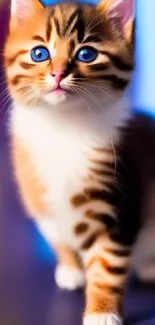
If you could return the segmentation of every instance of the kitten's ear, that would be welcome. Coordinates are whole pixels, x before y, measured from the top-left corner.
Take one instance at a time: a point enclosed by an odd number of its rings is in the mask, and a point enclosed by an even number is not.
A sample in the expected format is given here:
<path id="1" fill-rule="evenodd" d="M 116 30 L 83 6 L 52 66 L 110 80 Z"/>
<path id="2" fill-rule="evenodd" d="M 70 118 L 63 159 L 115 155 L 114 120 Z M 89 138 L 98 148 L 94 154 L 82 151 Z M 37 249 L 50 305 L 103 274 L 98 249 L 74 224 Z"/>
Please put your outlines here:
<path id="1" fill-rule="evenodd" d="M 126 19 L 132 16 L 133 16 L 134 6 L 134 4 L 135 0 L 101 0 L 100 4 L 99 2 L 99 6 L 100 10 L 102 10 L 106 11 L 109 15 L 110 16 L 116 16 L 116 15 L 120 16 L 124 16 L 124 19 Z"/>
<path id="2" fill-rule="evenodd" d="M 135 19 L 133 18 L 131 18 L 125 23 L 124 28 L 124 34 L 127 41 L 129 43 L 133 45 L 134 44 L 134 40 L 135 24 Z"/>
<path id="3" fill-rule="evenodd" d="M 11 27 L 20 27 L 23 22 L 28 20 L 34 13 L 39 14 L 42 9 L 43 11 L 43 7 L 40 1 L 38 0 L 11 0 Z"/>
<path id="4" fill-rule="evenodd" d="M 133 39 L 134 23 L 134 15 L 135 17 L 134 10 L 134 4 L 135 0 L 102 0 L 100 4 L 99 5 L 99 10 L 102 11 L 106 12 L 109 17 L 109 18 L 113 19 L 118 27 L 122 32 L 129 43 L 132 43 Z"/>
<path id="5" fill-rule="evenodd" d="M 99 7 L 107 11 L 108 12 L 109 12 L 118 6 L 123 0 L 102 0 L 99 5 Z"/>

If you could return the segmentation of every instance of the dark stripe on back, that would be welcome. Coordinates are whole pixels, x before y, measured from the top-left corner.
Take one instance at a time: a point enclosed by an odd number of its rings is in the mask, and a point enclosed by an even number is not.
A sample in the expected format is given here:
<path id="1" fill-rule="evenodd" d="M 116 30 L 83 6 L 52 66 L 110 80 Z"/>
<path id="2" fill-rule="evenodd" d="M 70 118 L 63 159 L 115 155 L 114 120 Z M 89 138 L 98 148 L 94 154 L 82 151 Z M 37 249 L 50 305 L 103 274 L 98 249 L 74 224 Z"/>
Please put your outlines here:
<path id="1" fill-rule="evenodd" d="M 110 169 L 108 172 L 108 170 L 93 168 L 89 168 L 91 172 L 97 175 L 105 177 L 103 176 L 112 176 L 113 178 L 114 174 L 114 170 L 110 171 Z"/>
<path id="2" fill-rule="evenodd" d="M 81 248 L 82 250 L 86 250 L 90 248 L 91 248 L 91 247 L 95 242 L 98 238 L 101 233 L 101 231 L 97 231 L 93 233 L 83 242 L 82 246 L 81 244 Z"/>
<path id="3" fill-rule="evenodd" d="M 19 64 L 22 68 L 27 70 L 32 68 L 36 66 L 35 64 L 31 64 L 26 62 L 21 62 L 23 61 L 19 62 Z"/>
<path id="4" fill-rule="evenodd" d="M 115 168 L 115 162 L 104 162 L 104 166 L 108 167 L 109 169 L 114 170 Z"/>
<path id="5" fill-rule="evenodd" d="M 114 275 L 122 275 L 126 274 L 127 270 L 127 267 L 118 267 L 110 265 L 106 259 L 102 257 L 101 256 L 100 260 L 102 267 L 108 272 Z"/>
<path id="6" fill-rule="evenodd" d="M 115 275 L 123 275 L 127 273 L 127 268 L 125 267 L 119 267 L 111 266 L 107 266 L 106 269 L 109 273 L 111 273 Z"/>
<path id="7" fill-rule="evenodd" d="M 92 189 L 94 188 L 90 189 L 86 189 L 84 190 L 85 194 L 78 194 L 73 197 L 72 196 L 71 203 L 75 208 L 77 208 L 91 201 L 104 201 L 112 205 L 116 204 L 114 202 L 114 201 L 113 197 L 110 192 L 109 192 L 105 190 Z"/>
<path id="8" fill-rule="evenodd" d="M 112 65 L 108 62 L 104 63 L 102 63 L 87 65 L 87 67 L 88 69 L 95 72 L 101 72 L 106 70 L 110 68 L 109 67 Z"/>
<path id="9" fill-rule="evenodd" d="M 105 251 L 113 255 L 116 255 L 118 257 L 128 257 L 130 254 L 130 249 L 127 249 L 123 250 L 119 249 L 105 248 Z"/>
<path id="10" fill-rule="evenodd" d="M 74 231 L 76 235 L 80 235 L 84 233 L 89 229 L 89 225 L 88 224 L 84 222 L 82 222 L 78 223 L 74 228 Z"/>
<path id="11" fill-rule="evenodd" d="M 133 64 L 124 62 L 121 57 L 118 56 L 114 54 L 112 54 L 107 51 L 101 51 L 102 54 L 105 55 L 111 60 L 115 67 L 122 71 L 132 71 L 133 69 Z"/>
<path id="12" fill-rule="evenodd" d="M 109 81 L 112 87 L 116 90 L 124 90 L 127 86 L 129 84 L 129 80 L 124 79 L 120 78 L 116 77 L 118 76 L 112 75 L 106 75 L 101 77 L 103 78 L 101 79 Z"/>
<path id="13" fill-rule="evenodd" d="M 97 221 L 101 222 L 109 228 L 113 227 L 116 223 L 116 222 L 113 217 L 107 214 L 103 213 L 96 213 L 91 210 L 87 210 L 89 211 L 86 211 L 85 215 L 86 217 L 95 221 Z"/>
<path id="14" fill-rule="evenodd" d="M 74 196 L 73 196 L 71 200 L 71 204 L 76 208 L 80 207 L 81 206 L 87 202 L 87 199 L 85 195 L 83 194 L 78 194 Z"/>
<path id="15" fill-rule="evenodd" d="M 108 154 L 112 152 L 112 148 L 110 147 L 102 147 L 104 148 L 100 147 L 96 147 L 93 149 L 97 152 L 102 153 L 107 153 Z"/>
<path id="16" fill-rule="evenodd" d="M 91 188 L 93 189 L 85 189 L 84 191 L 88 201 L 95 200 L 104 201 L 112 205 L 114 204 L 113 195 L 112 197 L 111 193 L 105 190 L 99 190 L 95 189 Z"/>
<path id="17" fill-rule="evenodd" d="M 105 159 L 104 161 L 97 159 L 90 159 L 90 162 L 93 163 L 98 166 L 103 167 L 104 167 L 104 165 L 106 161 Z M 110 151 L 110 153 L 111 153 L 111 152 Z"/>
<path id="18" fill-rule="evenodd" d="M 103 177 L 104 176 L 114 177 L 114 169 L 113 171 L 103 170 L 102 173 Z"/>

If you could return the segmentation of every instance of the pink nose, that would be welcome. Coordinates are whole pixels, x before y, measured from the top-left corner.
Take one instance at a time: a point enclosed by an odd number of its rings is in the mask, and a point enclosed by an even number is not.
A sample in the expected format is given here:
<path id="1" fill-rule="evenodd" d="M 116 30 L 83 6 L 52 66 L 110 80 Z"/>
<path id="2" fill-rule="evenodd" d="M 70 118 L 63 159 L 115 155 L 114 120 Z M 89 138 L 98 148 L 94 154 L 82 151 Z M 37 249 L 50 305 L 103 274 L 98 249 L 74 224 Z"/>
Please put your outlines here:
<path id="1" fill-rule="evenodd" d="M 52 77 L 54 78 L 58 85 L 59 85 L 64 76 L 64 73 L 63 72 L 55 71 L 53 72 L 51 72 Z"/>

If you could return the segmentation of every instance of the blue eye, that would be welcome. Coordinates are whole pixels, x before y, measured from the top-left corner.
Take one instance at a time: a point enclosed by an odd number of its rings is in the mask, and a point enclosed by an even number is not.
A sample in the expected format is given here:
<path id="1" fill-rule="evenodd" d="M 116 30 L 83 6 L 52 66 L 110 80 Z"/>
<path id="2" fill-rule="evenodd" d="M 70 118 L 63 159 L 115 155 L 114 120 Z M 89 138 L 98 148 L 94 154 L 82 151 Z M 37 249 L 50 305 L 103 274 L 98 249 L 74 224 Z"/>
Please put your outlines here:
<path id="1" fill-rule="evenodd" d="M 98 52 L 97 54 L 97 50 L 93 49 L 95 48 L 90 47 L 86 47 L 81 49 L 80 49 L 77 54 L 77 60 L 78 60 L 82 62 L 89 63 L 95 60 L 97 56 Z"/>
<path id="2" fill-rule="evenodd" d="M 39 46 L 41 47 L 35 47 L 35 48 L 31 50 L 31 57 L 33 61 L 38 62 L 42 62 L 47 60 L 51 57 L 50 56 L 49 52 L 47 48 L 43 47 Z"/>

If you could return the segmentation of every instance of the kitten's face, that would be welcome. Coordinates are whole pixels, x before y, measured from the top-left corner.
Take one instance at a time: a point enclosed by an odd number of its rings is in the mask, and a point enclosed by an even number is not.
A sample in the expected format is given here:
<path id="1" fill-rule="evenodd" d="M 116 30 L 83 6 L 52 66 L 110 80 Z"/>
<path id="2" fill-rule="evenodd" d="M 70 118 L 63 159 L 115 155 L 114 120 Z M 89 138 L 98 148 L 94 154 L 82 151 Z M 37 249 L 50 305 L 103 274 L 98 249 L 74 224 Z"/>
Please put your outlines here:
<path id="1" fill-rule="evenodd" d="M 119 29 L 119 25 L 115 18 L 109 18 L 109 4 L 110 0 L 106 0 L 104 5 L 100 8 L 89 5 L 63 4 L 52 7 L 45 8 L 36 0 L 31 0 L 31 7 L 29 7 L 30 0 L 27 0 L 27 6 L 18 8 L 18 3 L 21 0 L 12 0 L 12 14 L 10 26 L 10 33 L 7 41 L 5 50 L 6 66 L 9 85 L 13 98 L 17 101 L 29 106 L 40 103 L 46 103 L 53 105 L 63 102 L 72 98 L 79 97 L 85 95 L 89 97 L 91 94 L 101 93 L 103 102 L 115 97 L 120 96 L 128 84 L 130 80 L 133 65 L 132 46 L 129 41 L 130 37 L 126 38 L 126 33 Z M 21 16 L 21 9 L 23 13 Z"/>

